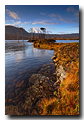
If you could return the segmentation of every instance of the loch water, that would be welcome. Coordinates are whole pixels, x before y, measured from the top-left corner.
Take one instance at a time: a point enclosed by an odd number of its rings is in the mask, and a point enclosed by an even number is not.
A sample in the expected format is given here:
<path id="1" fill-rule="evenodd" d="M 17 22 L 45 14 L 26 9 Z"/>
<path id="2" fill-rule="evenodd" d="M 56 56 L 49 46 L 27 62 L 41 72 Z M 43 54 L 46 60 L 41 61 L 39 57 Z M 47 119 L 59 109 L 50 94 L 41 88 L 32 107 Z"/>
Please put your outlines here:
<path id="1" fill-rule="evenodd" d="M 55 52 L 53 51 L 55 50 L 50 50 L 40 49 L 34 48 L 32 44 L 33 44 L 31 41 L 31 43 L 26 40 L 22 41 L 23 40 L 5 40 L 5 98 L 6 102 L 5 103 L 6 105 L 10 105 L 12 103 L 8 102 L 11 98 L 13 100 L 14 98 L 18 96 L 18 93 L 19 95 L 21 91 L 24 91 L 25 92 L 27 86 L 28 88 L 28 80 L 31 76 L 33 74 L 37 74 L 40 70 L 42 67 L 42 66 L 46 65 L 49 66 L 50 64 L 54 66 L 53 62 L 51 58 L 53 57 Z M 22 87 L 20 88 L 20 85 L 19 85 L 19 89 L 16 84 L 22 84 L 21 85 L 22 86 L 23 83 L 25 87 Z M 53 67 L 53 69 L 52 69 L 54 73 L 55 70 Z M 52 66 L 50 67 L 52 68 Z M 17 105 L 17 102 L 16 103 Z"/>

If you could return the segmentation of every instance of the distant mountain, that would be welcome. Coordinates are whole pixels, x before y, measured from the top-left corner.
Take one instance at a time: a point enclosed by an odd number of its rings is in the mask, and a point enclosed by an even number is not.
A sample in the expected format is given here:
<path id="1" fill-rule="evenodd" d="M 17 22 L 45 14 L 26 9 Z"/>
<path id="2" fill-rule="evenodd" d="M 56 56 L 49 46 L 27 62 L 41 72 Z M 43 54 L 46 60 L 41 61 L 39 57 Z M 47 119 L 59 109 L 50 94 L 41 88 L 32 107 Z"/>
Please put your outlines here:
<path id="1" fill-rule="evenodd" d="M 21 36 L 22 34 L 20 29 L 19 31 L 19 28 L 12 26 L 8 26 L 10 25 L 6 26 L 5 27 L 5 34 L 8 35 L 17 35 Z M 27 31 L 24 30 L 23 33 L 24 36 L 29 36 Z"/>
<path id="2" fill-rule="evenodd" d="M 18 37 L 18 39 L 22 39 L 22 35 L 21 31 L 18 27 L 12 26 L 8 26 L 10 25 L 6 26 L 5 27 L 5 39 L 8 40 L 8 39 L 13 40 L 17 39 L 17 35 Z M 46 34 L 45 37 L 48 38 L 54 37 L 55 38 L 60 38 L 58 39 L 62 38 L 60 39 L 64 38 L 62 39 L 66 38 L 64 39 L 69 38 L 79 38 L 79 33 L 73 33 L 71 34 Z M 30 37 L 34 35 L 32 33 L 28 33 L 25 29 L 23 32 L 23 35 L 25 40 L 30 38 Z M 34 34 L 35 37 L 39 37 L 39 34 L 37 33 Z"/>
<path id="3" fill-rule="evenodd" d="M 56 38 L 79 38 L 79 33 L 73 33 L 71 34 L 50 34 L 48 35 Z"/>

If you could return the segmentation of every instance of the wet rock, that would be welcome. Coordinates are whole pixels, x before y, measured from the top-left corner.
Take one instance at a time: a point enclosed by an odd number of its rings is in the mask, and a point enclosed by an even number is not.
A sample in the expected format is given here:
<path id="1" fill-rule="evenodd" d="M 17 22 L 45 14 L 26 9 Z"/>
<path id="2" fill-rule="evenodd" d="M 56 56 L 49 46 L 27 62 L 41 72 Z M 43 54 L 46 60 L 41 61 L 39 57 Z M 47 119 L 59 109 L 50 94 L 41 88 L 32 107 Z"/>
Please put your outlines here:
<path id="1" fill-rule="evenodd" d="M 40 100 L 42 98 L 49 97 L 53 95 L 53 92 L 50 90 L 52 90 L 52 86 L 53 84 L 52 80 L 48 79 L 50 78 L 40 74 L 33 74 L 29 79 L 29 83 L 32 85 L 27 89 L 25 98 L 25 102 L 22 106 L 24 107 L 22 108 L 29 111 L 29 113 L 27 114 L 35 115 L 40 113 L 36 111 L 39 111 L 35 109 L 33 107 L 37 104 L 38 100 Z"/>
<path id="2" fill-rule="evenodd" d="M 43 89 L 43 86 L 39 86 L 39 89 Z"/>
<path id="3" fill-rule="evenodd" d="M 9 99 L 8 102 L 10 103 L 12 100 L 13 99 Z"/>
<path id="4" fill-rule="evenodd" d="M 57 80 L 59 81 L 56 81 L 53 85 L 54 90 L 58 90 L 61 82 L 61 80 Z"/>
<path id="5" fill-rule="evenodd" d="M 56 60 L 57 56 L 53 56 L 52 59 L 54 62 Z"/>
<path id="6" fill-rule="evenodd" d="M 5 115 L 21 115 L 18 111 L 18 107 L 16 106 L 11 105 L 9 106 L 5 106 Z"/>
<path id="7" fill-rule="evenodd" d="M 24 80 L 16 83 L 16 87 L 20 87 L 24 82 Z"/>
<path id="8" fill-rule="evenodd" d="M 42 76 L 40 80 L 40 83 L 43 83 L 45 79 L 45 76 Z"/>
<path id="9" fill-rule="evenodd" d="M 29 82 L 29 83 L 34 84 L 39 84 L 41 77 L 41 75 L 39 74 L 34 74 L 30 77 Z"/>
<path id="10" fill-rule="evenodd" d="M 52 85 L 55 87 L 60 85 L 61 81 L 59 80 L 57 81 Z"/>
<path id="11" fill-rule="evenodd" d="M 32 115 L 38 115 L 37 111 L 34 109 L 31 114 Z"/>

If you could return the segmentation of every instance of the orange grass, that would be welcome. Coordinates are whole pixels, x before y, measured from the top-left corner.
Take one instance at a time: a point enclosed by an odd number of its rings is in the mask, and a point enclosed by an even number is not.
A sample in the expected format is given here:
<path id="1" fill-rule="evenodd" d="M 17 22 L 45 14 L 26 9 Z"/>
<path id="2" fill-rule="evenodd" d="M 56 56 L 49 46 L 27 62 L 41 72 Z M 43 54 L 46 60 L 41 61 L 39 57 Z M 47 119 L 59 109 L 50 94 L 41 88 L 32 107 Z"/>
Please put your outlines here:
<path id="1" fill-rule="evenodd" d="M 53 44 L 49 45 L 51 44 L 45 44 L 45 47 L 49 49 L 51 47 L 56 51 L 55 56 L 56 54 L 57 58 L 55 62 L 63 66 L 67 72 L 67 76 L 65 80 L 62 82 L 61 82 L 59 91 L 57 92 L 59 93 L 54 92 L 54 93 L 56 96 L 56 98 L 45 99 L 43 100 L 41 105 L 40 105 L 42 110 L 43 108 L 43 113 L 39 114 L 42 115 L 79 115 L 79 43 L 75 43 L 76 42 L 72 43 L 65 43 Z M 43 47 L 44 46 L 44 44 L 40 44 L 40 47 Z"/>

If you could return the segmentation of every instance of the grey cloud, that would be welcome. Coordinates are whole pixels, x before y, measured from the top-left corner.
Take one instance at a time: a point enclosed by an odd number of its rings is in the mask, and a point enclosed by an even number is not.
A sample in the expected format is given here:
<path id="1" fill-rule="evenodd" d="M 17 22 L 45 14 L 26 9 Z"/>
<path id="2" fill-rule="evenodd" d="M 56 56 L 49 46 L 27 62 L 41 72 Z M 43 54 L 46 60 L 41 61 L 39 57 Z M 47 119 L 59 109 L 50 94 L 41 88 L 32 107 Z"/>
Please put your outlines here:
<path id="1" fill-rule="evenodd" d="M 72 12 L 74 15 L 74 16 L 78 18 L 79 16 L 79 10 L 74 9 L 74 7 L 70 6 L 72 7 L 67 8 L 67 12 L 70 12 L 68 13 Z"/>
<path id="2" fill-rule="evenodd" d="M 67 8 L 67 12 L 71 13 L 69 12 L 75 12 L 75 11 L 74 7 L 70 6 L 72 7 Z"/>
<path id="3" fill-rule="evenodd" d="M 39 24 L 52 25 L 56 25 L 61 24 L 56 22 L 50 22 L 42 21 L 40 22 L 36 21 L 31 24 Z"/>
<path id="4" fill-rule="evenodd" d="M 58 14 L 53 14 L 53 13 L 48 16 L 52 17 L 56 17 L 57 15 Z"/>
<path id="5" fill-rule="evenodd" d="M 42 13 L 42 12 L 39 14 L 46 15 L 46 13 Z"/>

